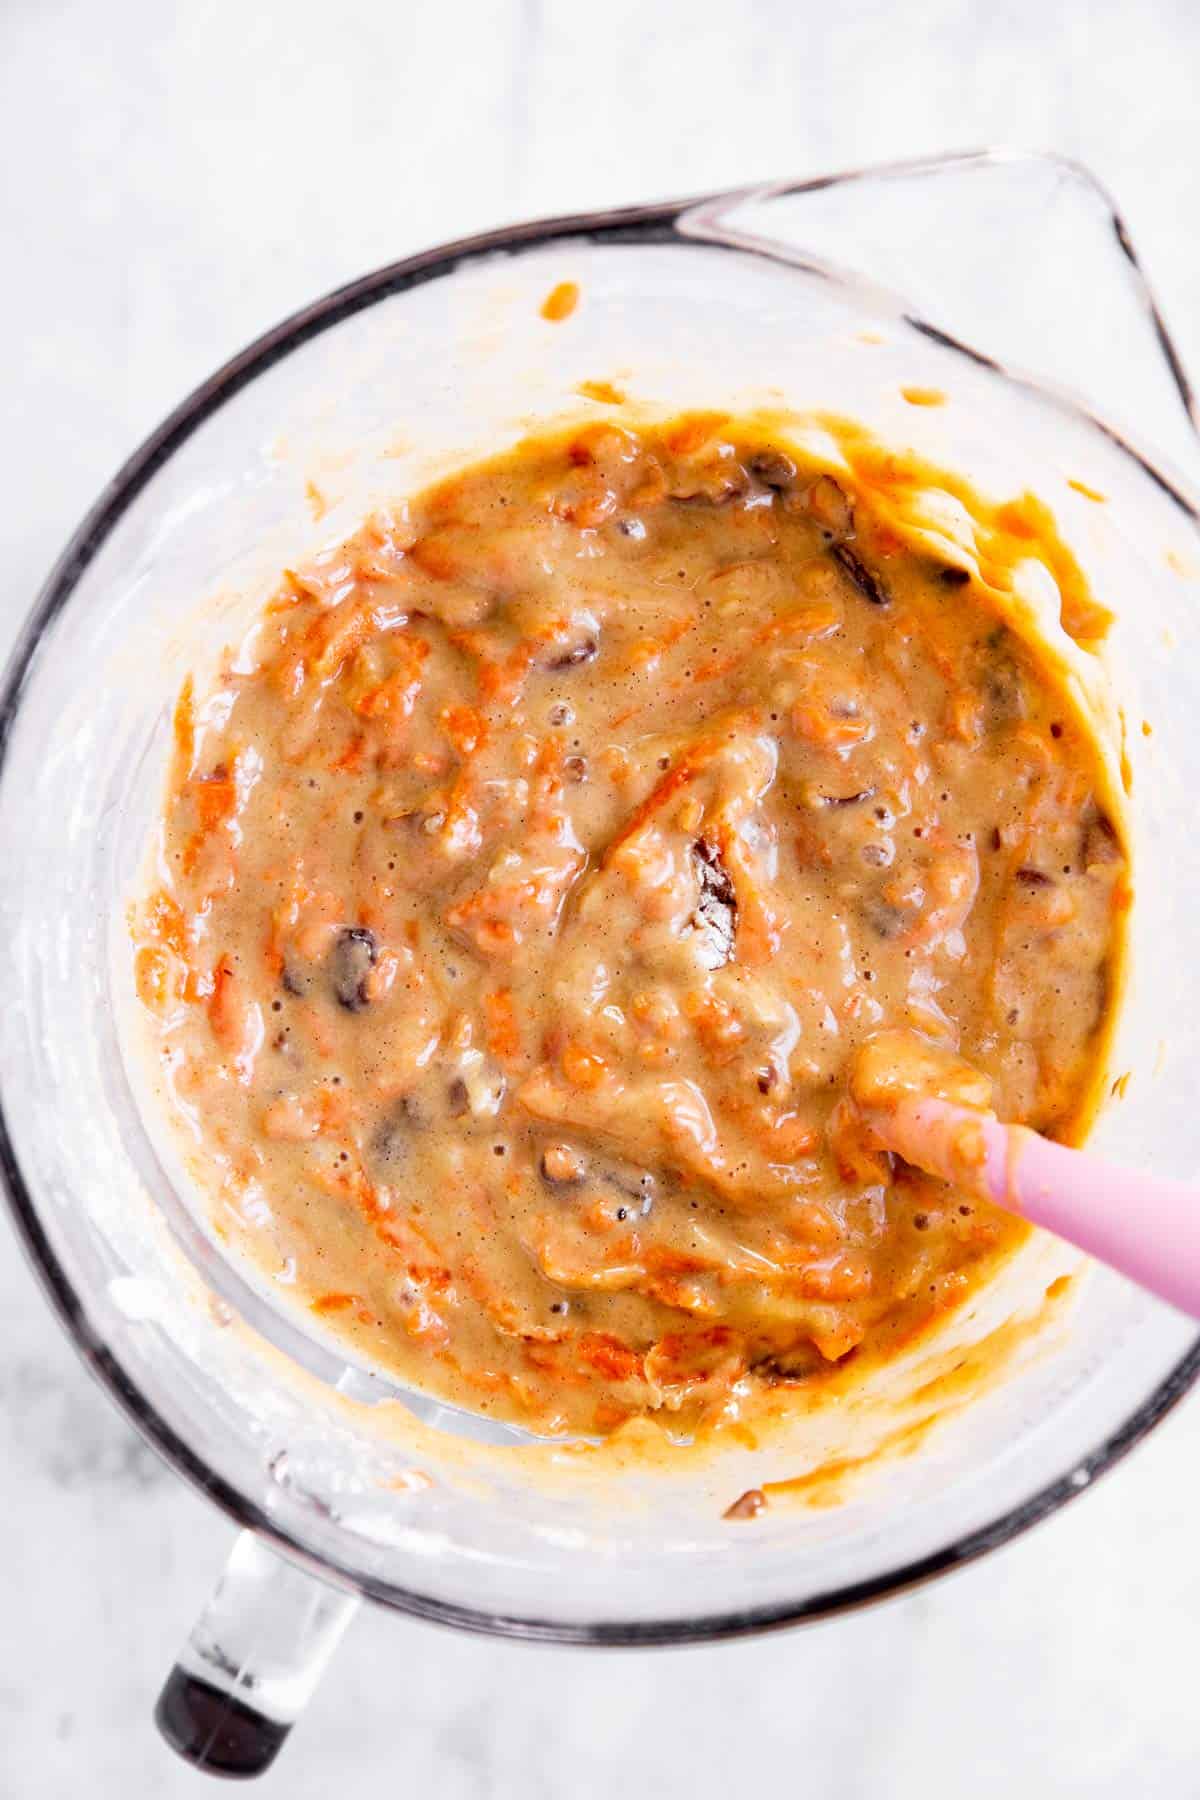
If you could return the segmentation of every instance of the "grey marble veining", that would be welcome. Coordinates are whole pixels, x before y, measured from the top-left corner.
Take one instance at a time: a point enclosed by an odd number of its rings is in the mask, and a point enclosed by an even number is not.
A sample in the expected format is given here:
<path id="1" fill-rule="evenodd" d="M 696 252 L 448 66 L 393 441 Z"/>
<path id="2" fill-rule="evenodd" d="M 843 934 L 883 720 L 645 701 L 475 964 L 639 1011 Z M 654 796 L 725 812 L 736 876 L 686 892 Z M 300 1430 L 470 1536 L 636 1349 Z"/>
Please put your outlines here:
<path id="1" fill-rule="evenodd" d="M 0 216 L 5 416 L 0 641 L 7 640 L 66 533 L 112 469 L 181 394 L 251 336 L 319 291 L 404 252 L 501 221 L 995 140 L 1051 146 L 1088 160 L 1118 193 L 1183 343 L 1200 364 L 1195 106 L 1200 14 L 1190 0 L 1018 0 L 983 8 L 974 0 L 867 0 L 836 9 L 801 0 L 663 0 L 585 8 L 558 0 L 461 0 L 457 7 L 267 0 L 261 5 L 11 0 L 0 11 Z M 824 1800 L 1195 1795 L 1194 1666 L 1200 1571 L 1194 1540 L 1200 1409 L 1192 1400 L 1091 1496 L 1001 1555 L 946 1583 L 849 1620 L 755 1643 L 683 1653 L 579 1655 L 470 1641 L 376 1614 L 360 1619 L 278 1769 L 260 1790 L 295 1800 L 400 1792 L 449 1800 L 599 1800 L 613 1791 L 678 1800 L 784 1788 Z M 160 1676 L 223 1560 L 229 1527 L 142 1447 L 73 1357 L 7 1235 L 0 1238 L 0 1800 L 170 1800 L 202 1789 L 156 1742 L 147 1715 Z"/>

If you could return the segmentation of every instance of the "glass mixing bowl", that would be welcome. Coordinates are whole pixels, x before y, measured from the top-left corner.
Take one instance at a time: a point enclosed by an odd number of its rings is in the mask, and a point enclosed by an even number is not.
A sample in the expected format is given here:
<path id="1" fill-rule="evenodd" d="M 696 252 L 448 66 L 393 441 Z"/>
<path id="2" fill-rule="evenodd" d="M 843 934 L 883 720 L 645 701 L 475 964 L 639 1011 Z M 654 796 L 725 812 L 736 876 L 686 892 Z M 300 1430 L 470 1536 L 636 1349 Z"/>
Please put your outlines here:
<path id="1" fill-rule="evenodd" d="M 596 412 L 578 384 L 603 379 L 660 410 L 791 405 L 843 413 L 998 492 L 1043 495 L 1116 619 L 1112 677 L 1128 722 L 1139 859 L 1132 984 L 1115 1060 L 1133 1079 L 1096 1129 L 1108 1154 L 1181 1176 L 1200 1161 L 1200 1115 L 1192 1096 L 1200 996 L 1192 790 L 1200 781 L 1200 680 L 1188 651 L 1200 554 L 1192 484 L 1197 455 L 1186 382 L 1112 203 L 1084 171 L 1052 159 L 988 153 L 498 231 L 385 268 L 301 312 L 237 357 L 186 401 L 116 476 L 65 550 L 22 632 L 0 697 L 0 956 L 0 1160 L 14 1223 L 81 1354 L 149 1441 L 244 1528 L 226 1573 L 159 1701 L 159 1724 L 193 1762 L 232 1774 L 267 1766 L 360 1598 L 480 1632 L 583 1644 L 663 1644 L 721 1637 L 829 1614 L 910 1585 L 997 1546 L 1080 1492 L 1152 1426 L 1196 1378 L 1200 1349 L 1192 1325 L 1100 1269 L 1050 1330 L 1032 1329 L 1009 1371 L 836 1506 L 775 1508 L 746 1527 L 721 1520 L 725 1504 L 765 1475 L 796 1473 L 798 1450 L 738 1451 L 722 1464 L 593 1476 L 586 1457 L 519 1447 L 519 1435 L 409 1395 L 300 1328 L 261 1285 L 221 1257 L 139 1092 L 123 1029 L 131 982 L 124 913 L 157 802 L 172 700 L 184 673 L 233 637 L 282 567 L 352 527 L 369 507 L 544 421 Z M 1037 1321 L 1048 1283 L 1074 1259 L 1038 1238 L 934 1348 L 944 1361 L 1016 1317 Z M 900 1401 L 883 1393 L 843 1409 L 805 1463 L 877 1449 Z M 542 320 L 539 302 L 561 280 L 580 283 L 579 309 L 558 325 Z M 947 405 L 912 407 L 903 387 L 941 389 Z"/>

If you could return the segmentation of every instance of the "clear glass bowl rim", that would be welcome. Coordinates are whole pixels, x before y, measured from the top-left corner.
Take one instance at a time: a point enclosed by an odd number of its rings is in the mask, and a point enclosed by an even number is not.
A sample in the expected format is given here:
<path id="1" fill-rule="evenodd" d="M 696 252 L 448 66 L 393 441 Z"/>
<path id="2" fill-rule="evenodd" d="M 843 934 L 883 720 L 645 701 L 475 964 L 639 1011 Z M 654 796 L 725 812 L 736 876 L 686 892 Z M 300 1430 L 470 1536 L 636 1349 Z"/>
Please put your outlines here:
<path id="1" fill-rule="evenodd" d="M 998 1518 L 933 1552 L 863 1581 L 764 1606 L 675 1620 L 573 1625 L 484 1612 L 378 1581 L 311 1551 L 257 1504 L 212 1470 L 150 1402 L 94 1328 L 83 1299 L 49 1241 L 18 1163 L 6 1115 L 3 1074 L 0 1070 L 0 1179 L 17 1233 L 48 1299 L 87 1367 L 134 1426 L 174 1470 L 234 1520 L 316 1574 L 400 1612 L 474 1633 L 533 1641 L 596 1646 L 683 1645 L 750 1635 L 850 1611 L 922 1584 L 1003 1546 L 1090 1488 L 1156 1426 L 1200 1378 L 1200 1336 L 1140 1405 L 1086 1457 Z M 1085 167 L 1054 154 L 991 148 L 869 166 L 793 182 L 774 183 L 684 199 L 528 221 L 462 238 L 381 267 L 319 298 L 264 333 L 192 391 L 141 444 L 107 484 L 60 553 L 17 637 L 0 685 L 0 780 L 28 671 L 46 632 L 69 603 L 82 575 L 117 524 L 155 474 L 200 425 L 262 372 L 320 333 L 379 302 L 486 256 L 575 238 L 611 244 L 695 243 L 679 222 L 695 210 L 770 194 L 797 193 L 892 176 L 935 176 L 942 170 L 1024 160 L 1050 162 L 1084 180 L 1107 206 L 1118 242 L 1140 287 L 1183 409 L 1195 422 L 1195 403 L 1187 376 L 1123 220 L 1107 191 Z M 897 302 L 906 322 L 968 358 L 1049 395 L 1053 390 L 951 336 Z M 1085 405 L 1068 401 L 1128 453 L 1193 521 L 1193 503 Z M 702 241 L 746 255 L 749 247 L 705 234 Z M 795 257 L 800 266 L 820 271 L 821 264 Z"/>

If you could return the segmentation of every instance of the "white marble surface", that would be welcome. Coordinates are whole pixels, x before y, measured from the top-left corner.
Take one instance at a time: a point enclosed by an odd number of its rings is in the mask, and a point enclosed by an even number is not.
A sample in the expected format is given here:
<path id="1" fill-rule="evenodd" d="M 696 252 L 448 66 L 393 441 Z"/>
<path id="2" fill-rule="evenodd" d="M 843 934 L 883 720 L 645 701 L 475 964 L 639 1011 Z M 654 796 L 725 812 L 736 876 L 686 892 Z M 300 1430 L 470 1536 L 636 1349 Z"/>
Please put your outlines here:
<path id="1" fill-rule="evenodd" d="M 313 294 L 401 253 L 510 218 L 689 191 L 989 140 L 1051 145 L 1088 160 L 1117 191 L 1193 361 L 1200 290 L 1194 92 L 1200 57 L 1200 12 L 1191 0 L 1001 0 L 849 0 L 840 9 L 802 0 L 612 0 L 599 8 L 552 0 L 420 6 L 399 0 L 115 0 L 8 0 L 0 9 L 0 306 L 6 357 L 0 637 L 7 638 L 70 526 L 121 458 L 183 392 L 252 335 Z M 829 1800 L 1088 1795 L 1090 1800 L 1198 1794 L 1194 1649 L 1200 1594 L 1194 1523 L 1200 1459 L 1200 1401 L 1192 1400 L 1085 1501 L 971 1573 L 848 1621 L 742 1646 L 678 1653 L 592 1655 L 510 1649 L 375 1615 L 361 1619 L 264 1793 L 319 1800 L 341 1791 L 590 1800 L 613 1789 L 668 1800 L 785 1788 Z M 0 1795 L 5 1800 L 172 1800 L 202 1787 L 157 1744 L 148 1715 L 159 1678 L 223 1559 L 227 1525 L 161 1468 L 89 1382 L 53 1323 L 13 1245 L 0 1232 Z"/>

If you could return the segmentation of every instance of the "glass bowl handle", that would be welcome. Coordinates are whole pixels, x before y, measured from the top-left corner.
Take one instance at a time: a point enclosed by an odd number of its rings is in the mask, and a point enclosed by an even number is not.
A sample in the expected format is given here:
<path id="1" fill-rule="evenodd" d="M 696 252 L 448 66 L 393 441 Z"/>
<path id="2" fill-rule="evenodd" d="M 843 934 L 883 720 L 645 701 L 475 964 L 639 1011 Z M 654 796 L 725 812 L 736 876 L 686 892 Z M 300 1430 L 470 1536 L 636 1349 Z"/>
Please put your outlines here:
<path id="1" fill-rule="evenodd" d="M 156 1726 L 170 1747 L 197 1769 L 220 1777 L 251 1778 L 268 1770 L 319 1681 L 358 1606 L 358 1597 L 335 1587 L 270 1550 L 249 1531 L 238 1536 L 228 1562 L 160 1694 L 155 1711 Z"/>

